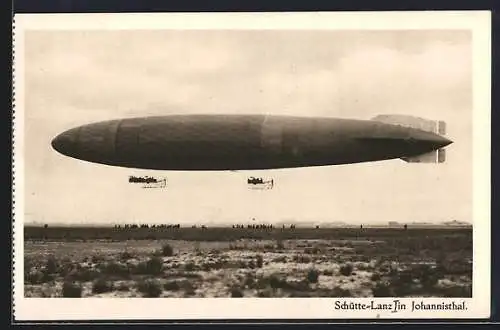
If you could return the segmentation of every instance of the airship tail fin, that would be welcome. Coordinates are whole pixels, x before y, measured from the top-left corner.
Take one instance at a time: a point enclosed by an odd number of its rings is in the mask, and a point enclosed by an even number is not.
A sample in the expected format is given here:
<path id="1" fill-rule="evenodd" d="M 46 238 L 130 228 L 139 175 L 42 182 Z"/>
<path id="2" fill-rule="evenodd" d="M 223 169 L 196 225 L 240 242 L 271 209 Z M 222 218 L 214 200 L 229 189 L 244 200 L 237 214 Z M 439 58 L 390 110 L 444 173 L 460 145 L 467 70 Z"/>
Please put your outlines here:
<path id="1" fill-rule="evenodd" d="M 408 115 L 387 114 L 385 115 L 379 115 L 373 118 L 372 120 L 378 121 L 389 124 L 404 126 L 434 133 L 442 136 L 446 135 L 446 124 L 444 121 L 427 119 Z M 446 153 L 445 149 L 439 149 L 434 151 L 420 155 L 402 158 L 405 162 L 412 163 L 443 163 L 446 159 Z"/>
<path id="2" fill-rule="evenodd" d="M 411 163 L 441 163 L 445 162 L 446 158 L 446 150 L 444 149 L 439 149 L 428 153 L 416 156 L 410 157 L 406 157 L 400 158 L 406 162 Z"/>
<path id="3" fill-rule="evenodd" d="M 444 121 L 436 120 L 431 120 L 413 116 L 405 115 L 389 114 L 384 115 L 379 115 L 371 119 L 385 123 L 404 126 L 422 130 L 435 133 L 441 135 L 446 135 L 446 124 Z"/>

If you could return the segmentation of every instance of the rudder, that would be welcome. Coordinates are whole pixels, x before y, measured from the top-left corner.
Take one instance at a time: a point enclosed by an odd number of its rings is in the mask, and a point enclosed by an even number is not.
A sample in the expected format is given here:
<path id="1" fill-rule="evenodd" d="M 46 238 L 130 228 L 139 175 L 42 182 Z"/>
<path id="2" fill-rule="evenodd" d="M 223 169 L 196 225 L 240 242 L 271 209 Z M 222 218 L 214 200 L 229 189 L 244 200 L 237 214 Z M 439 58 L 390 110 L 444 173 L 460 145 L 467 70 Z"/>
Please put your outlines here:
<path id="1" fill-rule="evenodd" d="M 435 133 L 441 135 L 446 135 L 446 122 L 439 120 L 431 120 L 419 117 L 406 115 L 388 114 L 384 115 L 379 115 L 371 119 L 372 120 L 390 124 L 413 128 Z"/>
<path id="2" fill-rule="evenodd" d="M 446 135 L 446 123 L 441 120 L 431 120 L 415 116 L 391 114 L 384 115 L 379 115 L 371 119 L 373 120 L 389 124 L 398 125 L 434 133 L 440 135 Z M 446 153 L 445 149 L 439 149 L 434 151 L 411 157 L 403 157 L 402 160 L 409 163 L 444 163 L 446 159 Z"/>

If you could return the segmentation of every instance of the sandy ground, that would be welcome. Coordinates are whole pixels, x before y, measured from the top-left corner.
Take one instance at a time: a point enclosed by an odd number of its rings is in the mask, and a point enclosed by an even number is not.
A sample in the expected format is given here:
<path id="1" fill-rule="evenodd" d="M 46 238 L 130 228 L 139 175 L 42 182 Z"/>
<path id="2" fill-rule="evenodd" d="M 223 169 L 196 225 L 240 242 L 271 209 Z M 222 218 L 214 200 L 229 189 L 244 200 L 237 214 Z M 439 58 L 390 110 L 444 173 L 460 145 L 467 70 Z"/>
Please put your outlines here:
<path id="1" fill-rule="evenodd" d="M 387 243 L 382 240 L 293 240 L 281 241 L 241 240 L 234 242 L 148 241 L 148 240 L 116 242 L 95 241 L 77 242 L 25 242 L 25 297 L 58 297 L 67 296 L 96 297 L 359 297 L 382 296 L 471 296 L 472 264 L 469 255 L 455 255 L 453 260 L 432 258 L 432 251 L 423 251 L 413 257 L 395 253 L 391 259 L 387 257 Z M 460 261 L 458 269 L 456 260 Z"/>

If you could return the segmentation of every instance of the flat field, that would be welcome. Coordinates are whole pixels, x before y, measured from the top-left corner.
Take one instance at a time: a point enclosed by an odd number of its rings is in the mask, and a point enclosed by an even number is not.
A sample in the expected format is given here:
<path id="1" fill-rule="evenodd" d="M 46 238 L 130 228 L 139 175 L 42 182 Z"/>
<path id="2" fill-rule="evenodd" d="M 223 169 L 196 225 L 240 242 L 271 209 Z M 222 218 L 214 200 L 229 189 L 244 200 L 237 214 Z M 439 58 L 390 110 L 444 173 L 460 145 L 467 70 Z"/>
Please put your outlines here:
<path id="1" fill-rule="evenodd" d="M 24 296 L 30 297 L 373 297 L 472 297 L 472 228 L 326 228 L 322 229 L 308 228 L 285 229 L 181 228 L 176 229 L 158 228 L 102 228 L 24 227 Z"/>

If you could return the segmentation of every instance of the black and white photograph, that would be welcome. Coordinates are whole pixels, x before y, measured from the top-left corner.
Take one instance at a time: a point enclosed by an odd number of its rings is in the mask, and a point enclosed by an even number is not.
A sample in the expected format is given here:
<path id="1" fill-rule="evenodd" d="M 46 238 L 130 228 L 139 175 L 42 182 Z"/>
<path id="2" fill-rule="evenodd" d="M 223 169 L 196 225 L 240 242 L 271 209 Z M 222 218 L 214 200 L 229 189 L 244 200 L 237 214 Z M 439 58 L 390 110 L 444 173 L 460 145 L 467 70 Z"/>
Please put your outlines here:
<path id="1" fill-rule="evenodd" d="M 485 12 L 455 13 L 390 13 L 201 14 L 73 15 L 45 17 L 21 14 L 16 23 L 14 155 L 15 183 L 15 294 L 19 315 L 60 319 L 65 307 L 69 316 L 82 316 L 76 306 L 87 306 L 89 318 L 164 317 L 153 312 L 178 306 L 173 318 L 253 318 L 281 316 L 308 318 L 369 317 L 475 317 L 489 314 L 489 135 L 490 119 L 489 14 Z M 124 310 L 110 312 L 114 302 Z"/>

